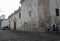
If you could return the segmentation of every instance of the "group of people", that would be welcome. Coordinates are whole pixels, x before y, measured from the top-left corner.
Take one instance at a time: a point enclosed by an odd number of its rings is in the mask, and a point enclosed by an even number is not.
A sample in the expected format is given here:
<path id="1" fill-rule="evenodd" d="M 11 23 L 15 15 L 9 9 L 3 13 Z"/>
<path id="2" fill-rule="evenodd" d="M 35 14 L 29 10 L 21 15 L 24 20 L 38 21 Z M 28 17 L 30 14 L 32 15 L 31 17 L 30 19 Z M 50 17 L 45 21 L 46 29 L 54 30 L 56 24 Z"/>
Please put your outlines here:
<path id="1" fill-rule="evenodd" d="M 59 31 L 60 25 L 58 24 L 52 24 L 52 25 L 48 23 L 46 24 L 47 30 L 47 31 L 51 31 L 51 29 L 54 31 Z"/>

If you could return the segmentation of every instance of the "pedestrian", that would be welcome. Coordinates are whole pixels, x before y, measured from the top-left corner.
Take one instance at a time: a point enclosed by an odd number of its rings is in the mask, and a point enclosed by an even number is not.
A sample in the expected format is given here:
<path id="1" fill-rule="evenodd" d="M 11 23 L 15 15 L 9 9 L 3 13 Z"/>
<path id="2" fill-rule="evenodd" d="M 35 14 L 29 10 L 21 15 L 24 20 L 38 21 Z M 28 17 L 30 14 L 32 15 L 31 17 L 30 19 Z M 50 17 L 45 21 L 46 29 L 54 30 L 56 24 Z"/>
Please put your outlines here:
<path id="1" fill-rule="evenodd" d="M 56 31 L 59 31 L 59 24 L 56 24 Z"/>
<path id="2" fill-rule="evenodd" d="M 56 31 L 56 26 L 57 25 L 53 24 L 53 31 Z"/>
<path id="3" fill-rule="evenodd" d="M 50 31 L 51 27 L 49 23 L 45 24 L 47 25 L 47 30 Z"/>

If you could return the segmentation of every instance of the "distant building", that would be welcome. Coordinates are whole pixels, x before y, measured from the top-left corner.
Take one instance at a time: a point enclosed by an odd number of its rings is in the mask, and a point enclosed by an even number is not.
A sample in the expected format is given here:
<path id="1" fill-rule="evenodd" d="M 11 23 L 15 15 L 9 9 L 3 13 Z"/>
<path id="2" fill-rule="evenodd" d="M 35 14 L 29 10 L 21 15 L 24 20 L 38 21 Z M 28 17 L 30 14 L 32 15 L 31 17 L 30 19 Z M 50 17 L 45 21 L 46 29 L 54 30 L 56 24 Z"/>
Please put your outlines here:
<path id="1" fill-rule="evenodd" d="M 1 28 L 5 27 L 9 25 L 8 19 L 3 19 L 5 20 L 2 20 L 1 24 Z"/>
<path id="2" fill-rule="evenodd" d="M 5 15 L 1 15 L 0 18 L 0 28 L 2 24 L 2 21 L 5 19 Z"/>
<path id="3" fill-rule="evenodd" d="M 7 26 L 11 29 L 14 30 L 19 30 L 19 26 L 18 28 L 19 24 L 20 23 L 16 23 L 20 21 L 16 21 L 19 20 L 21 17 L 21 8 L 19 6 L 18 10 L 15 11 L 15 12 L 8 16 L 8 19 L 4 19 L 2 22 L 1 28 Z"/>

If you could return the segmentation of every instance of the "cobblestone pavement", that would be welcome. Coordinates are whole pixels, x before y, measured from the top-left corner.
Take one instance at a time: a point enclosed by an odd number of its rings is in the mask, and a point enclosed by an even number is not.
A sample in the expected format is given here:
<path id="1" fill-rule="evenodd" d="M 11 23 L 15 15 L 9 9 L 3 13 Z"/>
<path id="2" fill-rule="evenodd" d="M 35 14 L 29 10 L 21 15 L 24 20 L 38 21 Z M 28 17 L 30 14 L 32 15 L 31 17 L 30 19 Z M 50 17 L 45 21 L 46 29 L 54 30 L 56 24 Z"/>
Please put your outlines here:
<path id="1" fill-rule="evenodd" d="M 52 33 L 44 32 L 45 33 L 41 32 L 27 32 L 17 31 L 5 30 L 0 30 L 0 41 L 60 41 L 60 33 L 50 32 Z"/>

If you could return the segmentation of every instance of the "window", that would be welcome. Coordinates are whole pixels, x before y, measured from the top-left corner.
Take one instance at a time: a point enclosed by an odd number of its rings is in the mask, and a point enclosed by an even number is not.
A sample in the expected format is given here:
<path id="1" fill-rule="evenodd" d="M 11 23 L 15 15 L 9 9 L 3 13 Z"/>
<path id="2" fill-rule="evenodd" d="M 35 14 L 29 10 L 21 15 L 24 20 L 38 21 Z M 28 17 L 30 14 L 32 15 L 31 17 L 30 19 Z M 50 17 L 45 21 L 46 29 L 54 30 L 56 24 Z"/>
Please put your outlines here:
<path id="1" fill-rule="evenodd" d="M 21 18 L 21 13 L 19 13 L 19 18 Z"/>
<path id="2" fill-rule="evenodd" d="M 32 11 L 30 11 L 28 12 L 30 17 L 31 17 L 31 15 Z"/>
<path id="3" fill-rule="evenodd" d="M 59 9 L 56 8 L 56 16 L 59 16 Z"/>

